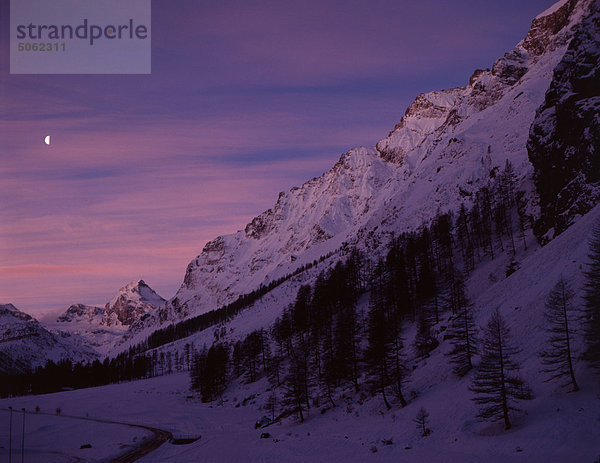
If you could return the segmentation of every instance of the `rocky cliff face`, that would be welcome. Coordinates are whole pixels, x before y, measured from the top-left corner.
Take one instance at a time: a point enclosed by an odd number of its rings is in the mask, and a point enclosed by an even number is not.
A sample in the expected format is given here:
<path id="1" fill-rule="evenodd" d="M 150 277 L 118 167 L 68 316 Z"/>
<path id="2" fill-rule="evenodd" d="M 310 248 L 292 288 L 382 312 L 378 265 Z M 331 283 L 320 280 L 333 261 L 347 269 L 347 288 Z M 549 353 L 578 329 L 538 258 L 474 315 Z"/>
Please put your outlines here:
<path id="1" fill-rule="evenodd" d="M 163 305 L 166 301 L 160 296 L 142 280 L 132 282 L 120 289 L 118 293 L 106 304 L 102 321 L 102 324 L 107 326 L 124 325 L 130 325 L 147 313 L 154 310 Z"/>
<path id="2" fill-rule="evenodd" d="M 561 61 L 555 70 L 551 85 L 531 127 L 528 145 L 529 158 L 535 169 L 535 185 L 540 198 L 541 216 L 535 227 L 536 233 L 544 242 L 562 232 L 571 225 L 576 217 L 589 211 L 600 199 L 600 1 L 594 1 L 586 18 L 581 22 Z"/>
<path id="3" fill-rule="evenodd" d="M 523 48 L 529 52 L 532 56 L 539 56 L 543 54 L 565 45 L 570 38 L 569 36 L 558 36 L 559 32 L 568 26 L 573 12 L 576 8 L 579 0 L 563 0 L 558 2 L 545 12 L 537 16 L 533 21 L 529 31 L 522 44 Z"/>
<path id="4" fill-rule="evenodd" d="M 240 294 L 251 291 L 260 285 L 293 271 L 299 266 L 309 262 L 341 244 L 347 237 L 346 232 L 360 222 L 360 217 L 368 213 L 378 202 L 386 182 L 392 177 L 395 167 L 381 158 L 375 149 L 358 148 L 344 154 L 331 170 L 299 187 L 280 194 L 275 205 L 251 221 L 245 228 L 232 235 L 222 236 L 206 244 L 201 254 L 188 265 L 183 285 L 173 299 L 160 312 L 160 321 L 172 320 L 211 309 L 231 301 Z"/>
<path id="5" fill-rule="evenodd" d="M 526 38 L 487 69 L 476 71 L 464 87 L 419 95 L 390 134 L 373 148 L 358 148 L 345 153 L 331 170 L 299 187 L 280 194 L 275 206 L 252 220 L 242 231 L 212 240 L 188 266 L 183 284 L 174 298 L 156 313 L 148 323 L 162 323 L 201 313 L 232 301 L 239 295 L 250 291 L 348 243 L 359 245 L 372 255 L 376 255 L 378 246 L 395 233 L 417 227 L 441 210 L 456 209 L 477 189 L 487 184 L 491 176 L 510 159 L 518 176 L 519 187 L 527 191 L 532 204 L 535 196 L 531 179 L 534 173 L 526 148 L 530 127 L 550 85 L 554 69 L 562 59 L 578 25 L 590 9 L 591 0 L 564 0 L 535 19 Z"/>

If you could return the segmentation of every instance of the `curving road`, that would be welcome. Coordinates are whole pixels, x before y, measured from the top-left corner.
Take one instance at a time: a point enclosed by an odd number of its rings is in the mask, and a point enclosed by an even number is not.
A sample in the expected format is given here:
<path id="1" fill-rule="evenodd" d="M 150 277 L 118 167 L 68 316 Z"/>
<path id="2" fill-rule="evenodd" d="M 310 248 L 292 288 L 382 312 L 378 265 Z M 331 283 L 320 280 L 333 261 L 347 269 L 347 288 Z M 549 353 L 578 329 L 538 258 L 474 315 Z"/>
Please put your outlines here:
<path id="1" fill-rule="evenodd" d="M 147 441 L 143 442 L 137 447 L 115 459 L 111 460 L 111 463 L 132 463 L 147 455 L 161 446 L 165 442 L 172 438 L 172 433 L 168 431 L 146 426 L 126 423 L 118 423 L 125 425 L 146 429 L 154 433 L 154 437 Z"/>
<path id="2" fill-rule="evenodd" d="M 62 414 L 55 414 L 44 412 L 34 412 L 26 410 L 25 413 L 33 415 L 37 414 L 42 415 L 46 415 L 61 418 L 69 418 L 111 424 L 116 424 L 145 429 L 150 431 L 155 435 L 151 439 L 141 442 L 138 446 L 126 453 L 112 460 L 111 463 L 131 463 L 136 461 L 147 455 L 158 448 L 173 437 L 171 432 L 157 428 L 143 425 L 117 421 L 79 416 Z M 8 412 L 8 409 L 0 409 L 0 410 Z"/>

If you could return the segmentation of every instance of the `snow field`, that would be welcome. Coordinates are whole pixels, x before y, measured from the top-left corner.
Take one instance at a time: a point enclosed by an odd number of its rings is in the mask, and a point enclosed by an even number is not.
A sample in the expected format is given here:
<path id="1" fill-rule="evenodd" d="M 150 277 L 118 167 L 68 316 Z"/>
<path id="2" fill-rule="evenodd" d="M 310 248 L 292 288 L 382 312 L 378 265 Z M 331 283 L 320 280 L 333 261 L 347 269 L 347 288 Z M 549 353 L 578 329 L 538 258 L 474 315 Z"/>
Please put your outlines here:
<path id="1" fill-rule="evenodd" d="M 0 406 L 33 409 L 37 404 L 44 410 L 62 409 L 64 414 L 87 414 L 91 417 L 143 424 L 169 430 L 177 437 L 203 437 L 189 445 L 166 444 L 142 460 L 146 462 L 258 462 L 275 461 L 298 462 L 363 462 L 367 461 L 444 462 L 538 462 L 594 462 L 600 455 L 600 397 L 597 378 L 583 361 L 576 362 L 576 372 L 582 391 L 570 393 L 560 389 L 556 383 L 545 383 L 538 354 L 544 344 L 543 313 L 545 297 L 561 274 L 572 279 L 574 288 L 580 289 L 592 225 L 600 219 L 600 205 L 544 248 L 536 248 L 532 242 L 528 252 L 516 256 L 521 268 L 507 279 L 502 277 L 506 262 L 504 257 L 487 263 L 472 275 L 469 286 L 476 309 L 476 321 L 481 327 L 486 323 L 492 310 L 498 307 L 510 327 L 514 342 L 522 351 L 516 358 L 521 364 L 521 375 L 533 389 L 534 399 L 519 404 L 523 411 L 513 416 L 514 428 L 505 432 L 501 423 L 480 422 L 475 419 L 476 409 L 469 389 L 472 373 L 461 379 L 454 376 L 445 354 L 451 346 L 445 341 L 425 359 L 409 359 L 408 365 L 415 367 L 405 392 L 410 404 L 403 409 L 396 405 L 387 412 L 379 396 L 371 397 L 364 386 L 358 395 L 350 389 L 337 391 L 335 398 L 336 407 L 326 410 L 324 402 L 312 407 L 305 423 L 298 424 L 290 418 L 263 429 L 254 430 L 254 423 L 266 413 L 261 408 L 267 397 L 267 382 L 263 379 L 250 385 L 236 381 L 225 391 L 223 403 L 203 404 L 189 392 L 189 378 L 185 373 L 102 387 L 37 396 L 0 400 Z M 256 307 L 244 312 L 227 327 L 229 341 L 259 327 L 265 327 L 283 308 L 280 300 L 293 296 L 283 285 L 272 298 L 267 297 Z M 61 440 L 55 436 L 69 433 L 68 421 L 54 417 L 44 417 L 55 420 L 36 427 L 37 448 L 60 461 L 63 455 L 82 443 L 80 437 Z M 117 452 L 119 445 L 132 442 L 131 428 L 94 424 L 90 434 Z M 428 437 L 421 437 L 412 420 L 421 406 L 430 413 L 428 427 L 433 431 Z M 197 343 L 211 341 L 212 331 L 195 335 Z M 406 331 L 408 353 L 414 334 L 414 326 Z M 577 353 L 582 350 L 579 336 L 575 341 Z M 261 432 L 270 432 L 270 438 L 260 439 Z M 491 273 L 498 278 L 497 284 L 488 280 Z M 437 328 L 448 325 L 444 319 Z M 366 305 L 366 297 L 359 304 Z"/>

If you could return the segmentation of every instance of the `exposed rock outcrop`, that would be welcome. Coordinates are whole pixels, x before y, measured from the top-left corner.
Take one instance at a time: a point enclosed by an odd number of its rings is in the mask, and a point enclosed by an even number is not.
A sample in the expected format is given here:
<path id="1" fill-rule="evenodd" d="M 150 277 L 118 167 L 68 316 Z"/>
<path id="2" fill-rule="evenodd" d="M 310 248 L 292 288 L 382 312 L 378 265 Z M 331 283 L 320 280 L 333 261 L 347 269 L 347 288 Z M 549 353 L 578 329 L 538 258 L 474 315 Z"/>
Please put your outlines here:
<path id="1" fill-rule="evenodd" d="M 554 75 L 544 103 L 538 110 L 530 132 L 528 144 L 529 159 L 535 168 L 535 185 L 540 198 L 541 216 L 535 227 L 536 234 L 544 242 L 562 232 L 573 223 L 575 217 L 585 214 L 600 200 L 600 0 L 592 3 L 590 12 L 577 31 L 561 61 L 554 71 Z M 569 2 L 555 14 L 565 15 L 561 11 L 573 2 Z"/>

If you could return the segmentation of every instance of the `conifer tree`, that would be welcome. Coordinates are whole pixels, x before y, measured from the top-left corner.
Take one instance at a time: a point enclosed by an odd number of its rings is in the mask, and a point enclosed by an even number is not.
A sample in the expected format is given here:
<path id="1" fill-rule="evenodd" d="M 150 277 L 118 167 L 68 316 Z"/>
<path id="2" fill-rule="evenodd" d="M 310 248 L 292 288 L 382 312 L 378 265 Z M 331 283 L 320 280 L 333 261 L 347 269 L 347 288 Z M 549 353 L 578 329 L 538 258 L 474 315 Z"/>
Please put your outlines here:
<path id="1" fill-rule="evenodd" d="M 194 356 L 194 363 L 190 375 L 192 382 L 191 389 L 198 390 L 201 394 L 203 402 L 211 401 L 221 395 L 227 384 L 227 378 L 229 355 L 229 350 L 225 345 L 219 343 L 212 346 L 207 350 L 205 346 L 202 351 L 198 353 Z"/>
<path id="2" fill-rule="evenodd" d="M 448 331 L 453 348 L 448 354 L 451 358 L 451 361 L 454 365 L 454 372 L 461 377 L 468 373 L 473 368 L 472 358 L 477 352 L 476 328 L 473 319 L 473 307 L 467 297 L 463 280 L 461 275 L 457 273 L 454 278 L 453 283 L 452 292 L 454 296 L 456 307 L 456 314 Z"/>
<path id="3" fill-rule="evenodd" d="M 585 337 L 586 347 L 585 358 L 600 374 L 600 221 L 595 224 L 589 244 L 589 261 L 585 276 L 584 298 L 585 304 Z"/>
<path id="4" fill-rule="evenodd" d="M 281 356 L 291 355 L 292 347 L 292 339 L 293 335 L 291 310 L 285 310 L 282 315 L 276 319 L 271 330 L 272 337 L 278 345 Z"/>
<path id="5" fill-rule="evenodd" d="M 514 240 L 512 221 L 512 211 L 515 204 L 515 180 L 516 176 L 511 162 L 507 158 L 505 165 L 505 167 L 501 175 L 497 186 L 499 199 L 503 206 L 505 231 L 510 240 L 513 255 L 516 251 Z"/>
<path id="6" fill-rule="evenodd" d="M 282 357 L 278 354 L 276 354 L 271 356 L 269 364 L 268 375 L 268 380 L 272 388 L 280 387 L 281 383 L 281 377 L 283 369 L 283 362 Z"/>
<path id="7" fill-rule="evenodd" d="M 471 389 L 476 395 L 473 399 L 479 407 L 478 417 L 485 420 L 504 420 L 505 429 L 511 429 L 510 412 L 519 410 L 514 405 L 515 401 L 530 398 L 530 391 L 523 381 L 517 375 L 518 365 L 512 357 L 519 351 L 510 344 L 510 332 L 504 320 L 496 308 L 484 331 L 482 342 L 482 353 L 480 365 L 472 384 Z"/>
<path id="8" fill-rule="evenodd" d="M 258 372 L 258 365 L 263 348 L 263 341 L 261 331 L 253 331 L 242 341 L 241 351 L 242 361 L 245 368 L 248 383 L 256 381 Z"/>
<path id="9" fill-rule="evenodd" d="M 402 407 L 407 406 L 407 401 L 405 400 L 403 391 L 408 374 L 408 370 L 405 366 L 405 361 L 403 353 L 404 347 L 404 341 L 401 336 L 403 319 L 406 312 L 401 308 L 407 303 L 393 304 L 384 299 L 383 312 L 384 310 L 386 347 L 390 360 L 390 373 L 394 392 Z"/>
<path id="10" fill-rule="evenodd" d="M 362 291 L 363 287 L 363 257 L 361 253 L 357 248 L 353 248 L 350 255 L 347 260 L 346 264 L 349 281 L 349 286 L 353 294 L 358 295 Z"/>
<path id="11" fill-rule="evenodd" d="M 184 348 L 185 368 L 188 370 L 192 369 L 191 368 L 191 347 L 189 343 L 184 344 Z"/>
<path id="12" fill-rule="evenodd" d="M 515 196 L 516 207 L 519 220 L 519 238 L 521 238 L 523 242 L 523 246 L 524 250 L 527 250 L 526 235 L 526 231 L 529 227 L 529 223 L 526 211 L 527 202 L 525 198 L 525 191 L 518 191 Z"/>
<path id="13" fill-rule="evenodd" d="M 504 252 L 503 236 L 507 228 L 506 225 L 506 206 L 502 201 L 498 201 L 495 205 L 493 210 L 493 214 L 496 236 L 500 250 Z"/>
<path id="14" fill-rule="evenodd" d="M 302 335 L 307 332 L 309 324 L 309 313 L 311 305 L 311 287 L 308 285 L 303 285 L 299 288 L 292 312 L 294 331 Z"/>
<path id="15" fill-rule="evenodd" d="M 395 325 L 393 320 L 388 321 L 391 332 L 390 335 L 390 344 L 389 348 L 391 352 L 391 373 L 393 381 L 393 389 L 398 400 L 403 408 L 406 406 L 407 402 L 404 396 L 405 382 L 406 384 L 409 371 L 405 365 L 405 359 L 403 353 L 404 344 L 402 339 L 400 336 L 400 324 Z"/>
<path id="16" fill-rule="evenodd" d="M 231 362 L 232 366 L 232 371 L 233 375 L 237 378 L 237 377 L 241 376 L 242 372 L 243 351 L 242 342 L 238 340 L 234 345 L 233 349 Z"/>
<path id="17" fill-rule="evenodd" d="M 430 434 L 431 430 L 427 428 L 427 422 L 429 417 L 429 413 L 424 409 L 426 408 L 421 407 L 418 412 L 414 420 L 413 420 L 416 424 L 417 429 L 421 432 L 421 436 L 424 437 Z"/>
<path id="18" fill-rule="evenodd" d="M 355 307 L 352 304 L 347 306 L 343 306 L 337 316 L 334 337 L 334 360 L 336 367 L 337 380 L 351 380 L 357 390 L 358 388 L 358 369 L 359 347 L 359 330 L 356 317 Z"/>
<path id="19" fill-rule="evenodd" d="M 462 203 L 459 212 L 456 223 L 456 227 L 457 239 L 465 267 L 469 271 L 473 270 L 474 266 L 474 248 L 470 230 L 469 227 L 468 215 L 464 203 Z"/>
<path id="20" fill-rule="evenodd" d="M 572 341 L 574 333 L 573 325 L 575 320 L 573 316 L 574 308 L 572 303 L 574 293 L 569 282 L 561 277 L 549 294 L 545 304 L 548 324 L 547 331 L 549 335 L 547 347 L 541 354 L 543 363 L 546 367 L 544 371 L 550 375 L 547 381 L 568 378 L 565 386 L 570 384 L 573 391 L 578 391 L 579 389 L 574 372 L 573 364 Z"/>
<path id="21" fill-rule="evenodd" d="M 376 268 L 376 279 L 370 295 L 369 303 L 367 345 L 365 353 L 365 360 L 371 376 L 371 384 L 376 391 L 382 394 L 383 401 L 387 408 L 391 408 L 385 389 L 392 385 L 396 396 L 402 406 L 407 404 L 403 394 L 404 385 L 407 375 L 402 352 L 403 348 L 403 342 L 401 336 L 401 314 L 393 309 L 393 305 L 387 303 L 384 292 L 385 281 L 383 277 L 384 272 L 382 263 Z"/>
<path id="22" fill-rule="evenodd" d="M 381 394 L 384 403 L 389 410 L 391 407 L 386 394 L 386 388 L 390 385 L 389 358 L 389 354 L 387 342 L 387 323 L 383 303 L 383 296 L 380 288 L 373 288 L 369 301 L 368 326 L 368 344 L 365 353 L 365 361 L 372 378 L 371 382 L 375 390 Z"/>
<path id="23" fill-rule="evenodd" d="M 480 205 L 479 209 L 481 214 L 481 223 L 482 235 L 487 249 L 492 259 L 494 259 L 493 230 L 493 217 L 491 195 L 489 189 L 483 186 L 477 195 L 477 200 Z"/>
<path id="24" fill-rule="evenodd" d="M 289 370 L 283 381 L 283 391 L 282 405 L 291 413 L 295 413 L 302 423 L 304 420 L 304 412 L 308 410 L 310 405 L 308 359 L 308 353 L 302 346 L 298 346 L 294 350 L 290 360 Z"/>
<path id="25" fill-rule="evenodd" d="M 509 209 L 513 206 L 515 199 L 515 189 L 516 175 L 512 163 L 507 159 L 502 173 L 500 177 L 499 187 L 501 194 L 501 200 L 506 203 L 506 208 Z"/>
<path id="26" fill-rule="evenodd" d="M 438 261 L 436 265 L 441 272 L 445 272 L 454 267 L 453 256 L 453 219 L 452 213 L 448 212 L 443 214 L 439 213 L 436 217 L 432 226 L 433 228 L 433 235 L 437 250 Z"/>
<path id="27" fill-rule="evenodd" d="M 418 354 L 423 356 L 428 354 L 437 347 L 438 343 L 437 339 L 432 335 L 432 328 L 434 324 L 439 322 L 438 289 L 435 273 L 431 267 L 427 256 L 423 256 L 416 289 L 416 298 L 419 305 L 417 315 L 417 333 L 414 341 L 414 345 Z"/>
<path id="28" fill-rule="evenodd" d="M 477 198 L 480 195 L 477 195 L 476 200 L 473 205 L 469 212 L 469 221 L 472 227 L 472 234 L 474 247 L 479 263 L 481 260 L 481 249 L 485 247 L 485 242 L 483 234 L 483 226 L 481 220 L 481 214 L 479 201 Z"/>
<path id="29" fill-rule="evenodd" d="M 398 242 L 394 242 L 391 247 L 386 257 L 385 266 L 386 274 L 380 278 L 384 278 L 385 296 L 387 302 L 401 319 L 406 317 L 409 313 L 411 309 L 411 298 L 409 286 L 409 280 L 404 255 L 404 251 Z"/>
<path id="30" fill-rule="evenodd" d="M 417 314 L 416 327 L 417 329 L 414 341 L 414 345 L 415 351 L 418 356 L 426 356 L 440 344 L 432 332 L 432 321 L 433 317 L 430 313 L 430 308 L 426 306 L 421 306 Z"/>
<path id="31" fill-rule="evenodd" d="M 276 392 L 272 390 L 267 398 L 267 400 L 264 406 L 264 410 L 268 412 L 269 413 L 271 418 L 271 422 L 275 422 L 276 411 L 277 409 L 278 404 L 278 400 Z"/>
<path id="32" fill-rule="evenodd" d="M 416 290 L 416 297 L 422 311 L 427 316 L 429 321 L 433 324 L 439 322 L 439 313 L 438 294 L 439 290 L 435 272 L 431 266 L 428 258 L 425 255 L 422 260 Z"/>
<path id="33" fill-rule="evenodd" d="M 261 349 L 261 358 L 263 373 L 267 373 L 268 372 L 271 354 L 270 344 L 267 332 L 261 328 L 258 332 L 258 337 Z"/>

